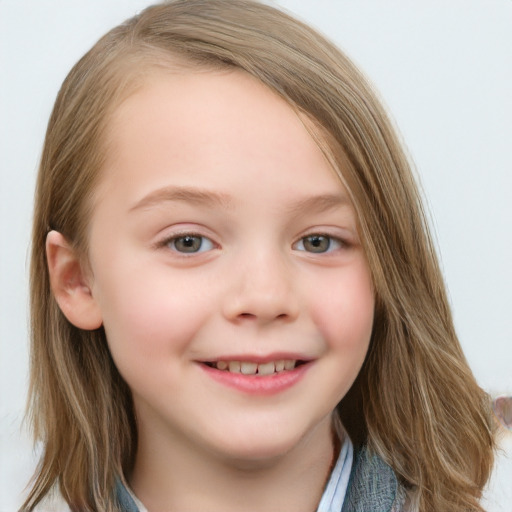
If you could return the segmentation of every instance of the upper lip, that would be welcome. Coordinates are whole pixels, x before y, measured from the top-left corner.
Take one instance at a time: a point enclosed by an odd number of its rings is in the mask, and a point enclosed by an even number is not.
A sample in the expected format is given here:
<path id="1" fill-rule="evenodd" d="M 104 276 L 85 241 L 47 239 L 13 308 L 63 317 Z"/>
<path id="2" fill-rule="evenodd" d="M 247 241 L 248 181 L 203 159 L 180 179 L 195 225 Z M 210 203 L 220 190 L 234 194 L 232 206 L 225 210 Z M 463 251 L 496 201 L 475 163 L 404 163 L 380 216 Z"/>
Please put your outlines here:
<path id="1" fill-rule="evenodd" d="M 207 363 L 211 363 L 221 361 L 236 361 L 251 362 L 259 364 L 264 364 L 272 361 L 287 360 L 293 360 L 305 362 L 308 362 L 314 359 L 314 358 L 302 354 L 286 352 L 278 352 L 266 355 L 244 354 L 235 354 L 223 355 L 199 360 L 198 362 Z"/>

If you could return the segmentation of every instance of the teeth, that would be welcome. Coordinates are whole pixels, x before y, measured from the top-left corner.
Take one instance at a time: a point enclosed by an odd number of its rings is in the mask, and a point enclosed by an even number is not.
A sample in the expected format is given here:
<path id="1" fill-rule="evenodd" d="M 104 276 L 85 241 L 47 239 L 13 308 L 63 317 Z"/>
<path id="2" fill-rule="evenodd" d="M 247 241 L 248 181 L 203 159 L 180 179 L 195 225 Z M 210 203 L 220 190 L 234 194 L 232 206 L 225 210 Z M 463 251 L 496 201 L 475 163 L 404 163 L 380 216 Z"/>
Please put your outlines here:
<path id="1" fill-rule="evenodd" d="M 296 362 L 297 361 L 291 360 L 285 360 L 284 362 L 284 366 L 285 370 L 290 370 L 294 369 Z"/>
<path id="2" fill-rule="evenodd" d="M 228 371 L 234 373 L 241 373 L 245 375 L 258 375 L 263 376 L 281 372 L 285 370 L 292 370 L 296 367 L 297 360 L 279 360 L 260 364 L 247 361 L 218 361 L 213 365 L 219 370 Z"/>
<path id="3" fill-rule="evenodd" d="M 221 370 L 225 370 L 228 369 L 228 363 L 225 361 L 218 361 L 216 365 L 217 369 Z"/>
<path id="4" fill-rule="evenodd" d="M 247 375 L 252 375 L 256 374 L 258 368 L 258 364 L 257 363 L 247 362 L 242 362 L 240 363 L 241 373 Z"/>
<path id="5" fill-rule="evenodd" d="M 275 366 L 274 362 L 269 362 L 267 363 L 259 364 L 258 367 L 258 374 L 261 375 L 269 375 L 275 373 Z"/>
<path id="6" fill-rule="evenodd" d="M 230 361 L 228 364 L 229 371 L 233 373 L 240 373 L 241 371 L 241 363 L 238 361 Z"/>

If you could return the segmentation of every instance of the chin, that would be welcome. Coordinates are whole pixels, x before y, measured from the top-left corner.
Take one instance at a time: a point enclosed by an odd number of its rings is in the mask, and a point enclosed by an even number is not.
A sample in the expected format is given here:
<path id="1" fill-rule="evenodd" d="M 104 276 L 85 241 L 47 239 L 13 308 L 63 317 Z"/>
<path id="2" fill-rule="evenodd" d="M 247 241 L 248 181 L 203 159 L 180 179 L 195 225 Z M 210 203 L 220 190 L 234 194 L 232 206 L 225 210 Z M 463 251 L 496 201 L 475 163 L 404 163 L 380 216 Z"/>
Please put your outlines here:
<path id="1" fill-rule="evenodd" d="M 263 430 L 254 435 L 247 433 L 240 436 L 231 436 L 229 442 L 218 448 L 218 453 L 229 463 L 236 467 L 248 469 L 258 468 L 272 465 L 276 463 L 282 458 L 300 446 L 304 436 L 300 432 L 290 433 L 278 433 L 273 429 Z"/>

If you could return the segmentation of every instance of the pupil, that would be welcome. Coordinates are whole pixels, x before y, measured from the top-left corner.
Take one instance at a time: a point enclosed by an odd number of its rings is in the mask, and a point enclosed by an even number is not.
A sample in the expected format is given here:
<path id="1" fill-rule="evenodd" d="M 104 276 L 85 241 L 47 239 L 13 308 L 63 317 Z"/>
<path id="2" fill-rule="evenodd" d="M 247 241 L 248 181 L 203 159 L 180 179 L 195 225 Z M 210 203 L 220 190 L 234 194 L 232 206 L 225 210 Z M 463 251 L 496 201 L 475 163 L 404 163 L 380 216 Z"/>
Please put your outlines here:
<path id="1" fill-rule="evenodd" d="M 179 238 L 176 242 L 177 249 L 183 252 L 196 252 L 201 246 L 201 242 L 202 242 L 200 237 L 188 236 Z"/>
<path id="2" fill-rule="evenodd" d="M 330 240 L 327 236 L 316 235 L 307 237 L 304 241 L 304 245 L 307 250 L 318 253 L 328 251 L 330 244 Z"/>

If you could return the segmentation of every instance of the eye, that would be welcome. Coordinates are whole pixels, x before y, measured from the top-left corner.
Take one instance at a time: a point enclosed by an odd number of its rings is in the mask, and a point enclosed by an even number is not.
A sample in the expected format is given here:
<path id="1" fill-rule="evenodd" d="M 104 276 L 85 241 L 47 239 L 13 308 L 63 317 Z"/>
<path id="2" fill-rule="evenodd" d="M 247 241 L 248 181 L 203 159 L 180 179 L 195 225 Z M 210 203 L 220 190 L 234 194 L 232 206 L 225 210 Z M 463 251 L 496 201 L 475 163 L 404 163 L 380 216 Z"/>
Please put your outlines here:
<path id="1" fill-rule="evenodd" d="M 212 241 L 208 238 L 203 236 L 191 234 L 182 235 L 173 237 L 165 241 L 165 246 L 177 252 L 190 254 L 204 252 L 213 249 L 214 245 Z"/>
<path id="2" fill-rule="evenodd" d="M 324 253 L 341 248 L 344 244 L 341 240 L 324 234 L 313 234 L 302 238 L 295 244 L 294 249 L 314 253 Z"/>

